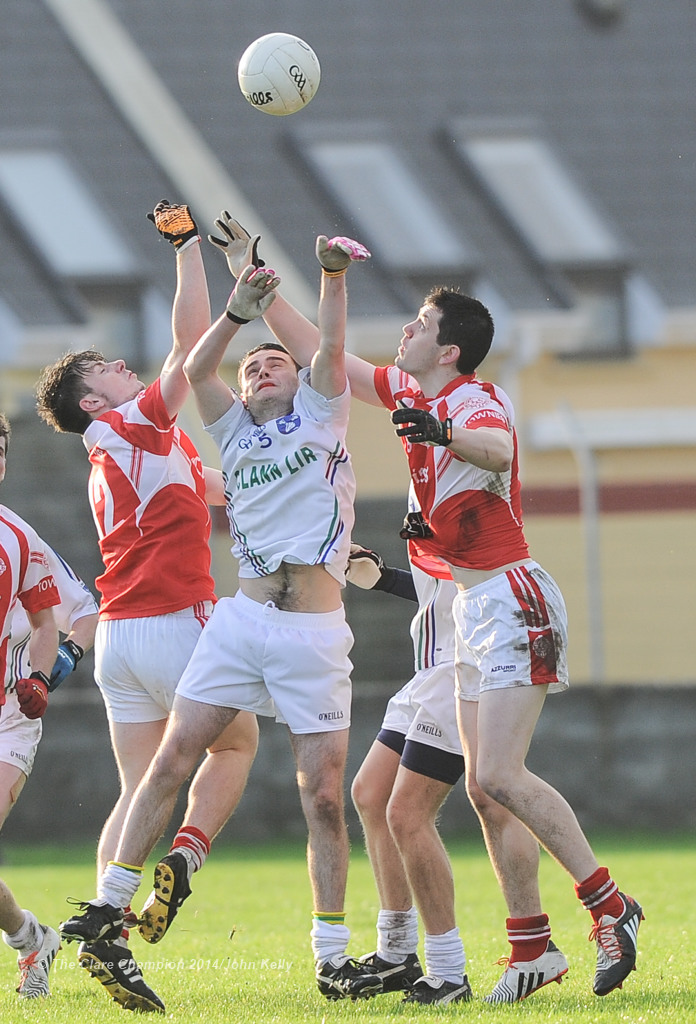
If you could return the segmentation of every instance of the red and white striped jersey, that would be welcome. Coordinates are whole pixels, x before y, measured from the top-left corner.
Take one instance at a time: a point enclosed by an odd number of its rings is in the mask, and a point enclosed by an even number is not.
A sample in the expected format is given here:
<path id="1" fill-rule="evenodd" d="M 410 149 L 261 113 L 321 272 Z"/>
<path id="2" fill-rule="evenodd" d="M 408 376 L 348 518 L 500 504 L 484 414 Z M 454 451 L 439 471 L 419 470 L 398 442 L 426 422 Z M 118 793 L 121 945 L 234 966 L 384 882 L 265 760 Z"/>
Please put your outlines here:
<path id="1" fill-rule="evenodd" d="M 508 431 L 514 439 L 514 456 L 510 471 L 497 473 L 471 465 L 446 447 L 411 443 L 406 437 L 402 438 L 410 469 L 413 489 L 417 502 L 433 532 L 433 537 L 409 541 L 409 556 L 414 563 L 434 575 L 431 557 L 435 555 L 456 567 L 489 570 L 529 557 L 522 521 L 517 446 L 512 405 L 507 395 L 495 385 L 479 380 L 475 374 L 461 376 L 453 380 L 433 399 L 426 398 L 415 379 L 394 366 L 375 368 L 374 383 L 380 400 L 390 410 L 397 408 L 397 400 L 410 408 L 426 409 L 440 420 L 451 418 L 454 425 L 467 428 L 492 427 Z"/>
<path id="2" fill-rule="evenodd" d="M 205 497 L 205 482 L 201 460 L 191 440 L 173 422 L 162 400 L 159 378 L 131 401 L 94 419 L 83 435 L 92 468 L 89 483 L 89 495 L 105 571 L 95 582 L 101 593 L 100 617 L 107 619 L 147 617 L 181 610 L 198 602 L 215 600 L 209 544 L 211 520 Z"/>
<path id="3" fill-rule="evenodd" d="M 56 582 L 51 572 L 45 546 L 31 526 L 5 506 L 0 505 L 0 680 L 5 679 L 8 639 L 10 634 L 12 615 L 18 600 L 29 613 L 35 613 L 59 605 L 60 597 Z M 0 704 L 4 703 L 4 685 L 0 689 Z"/>
<path id="4" fill-rule="evenodd" d="M 81 579 L 71 568 L 47 543 L 45 547 L 49 568 L 59 589 L 60 603 L 54 607 L 54 616 L 59 631 L 67 635 L 79 619 L 88 615 L 94 615 L 98 610 L 97 604 L 92 594 Z M 23 606 L 18 602 L 11 617 L 11 628 L 7 651 L 7 663 L 5 677 L 5 692 L 14 691 L 18 679 L 27 677 L 31 671 L 29 659 L 29 648 L 31 636 L 31 626 Z"/>

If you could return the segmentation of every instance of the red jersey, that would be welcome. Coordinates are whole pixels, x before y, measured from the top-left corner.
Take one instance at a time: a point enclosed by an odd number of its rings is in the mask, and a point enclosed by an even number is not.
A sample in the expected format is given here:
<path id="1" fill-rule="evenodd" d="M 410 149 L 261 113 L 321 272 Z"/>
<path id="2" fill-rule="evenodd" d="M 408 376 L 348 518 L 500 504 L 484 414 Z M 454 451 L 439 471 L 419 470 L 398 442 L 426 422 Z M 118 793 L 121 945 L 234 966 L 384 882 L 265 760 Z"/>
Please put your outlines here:
<path id="1" fill-rule="evenodd" d="M 101 593 L 100 617 L 110 619 L 145 617 L 181 610 L 200 601 L 214 601 L 214 583 L 210 573 L 211 556 L 209 546 L 211 519 L 205 496 L 205 482 L 200 458 L 191 440 L 175 425 L 163 402 L 159 378 L 131 401 L 98 417 L 83 434 L 92 468 L 89 483 L 89 496 L 105 570 L 95 582 Z"/>
<path id="2" fill-rule="evenodd" d="M 493 384 L 481 381 L 474 374 L 455 378 L 433 399 L 426 398 L 415 379 L 394 366 L 375 368 L 374 383 L 380 400 L 390 410 L 397 408 L 397 400 L 411 408 L 425 409 L 440 420 L 451 418 L 454 425 L 469 428 L 492 427 L 509 431 L 514 441 L 514 454 L 511 469 L 504 473 L 495 473 L 470 464 L 446 447 L 411 443 L 406 437 L 402 438 L 408 460 L 416 500 L 433 532 L 433 537 L 409 541 L 411 560 L 432 575 L 441 575 L 433 571 L 432 556 L 437 556 L 456 567 L 489 570 L 530 557 L 523 529 L 518 472 L 518 453 L 512 405 L 507 395 Z"/>
<path id="3" fill-rule="evenodd" d="M 7 647 L 12 621 L 12 613 L 18 599 L 29 614 L 57 606 L 60 602 L 60 597 L 55 580 L 51 572 L 45 546 L 31 526 L 5 506 L 0 505 L 0 681 L 5 679 Z M 4 684 L 0 689 L 0 705 L 5 703 Z"/>

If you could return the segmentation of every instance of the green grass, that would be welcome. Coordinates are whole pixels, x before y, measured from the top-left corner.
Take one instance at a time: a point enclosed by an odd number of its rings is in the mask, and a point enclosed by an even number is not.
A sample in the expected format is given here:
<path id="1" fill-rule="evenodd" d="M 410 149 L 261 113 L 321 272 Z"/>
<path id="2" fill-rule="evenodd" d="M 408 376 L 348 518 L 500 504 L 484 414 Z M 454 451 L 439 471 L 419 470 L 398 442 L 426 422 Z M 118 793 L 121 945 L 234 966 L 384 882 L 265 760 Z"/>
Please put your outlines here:
<path id="1" fill-rule="evenodd" d="M 219 845 L 194 883 L 194 892 L 161 945 L 149 946 L 136 934 L 130 943 L 148 981 L 166 1004 L 169 1019 L 210 1024 L 317 1024 L 394 1021 L 403 1024 L 432 1017 L 492 1021 L 518 1019 L 528 1024 L 572 1021 L 581 1024 L 658 1021 L 662 1024 L 696 1022 L 696 986 L 691 937 L 696 894 L 696 860 L 692 837 L 635 837 L 631 840 L 595 839 L 595 849 L 622 886 L 642 901 L 647 918 L 641 930 L 638 969 L 622 989 L 601 1000 L 591 993 L 595 956 L 587 937 L 591 921 L 576 899 L 569 878 L 547 858 L 542 859 L 541 887 L 556 941 L 570 960 L 570 971 L 561 985 L 552 984 L 517 1006 L 487 1006 L 481 1001 L 502 972 L 494 962 L 507 951 L 504 929 L 505 910 L 480 842 L 449 843 L 457 885 L 458 920 L 468 954 L 468 973 L 476 997 L 472 1003 L 439 1009 L 404 1006 L 397 994 L 362 1002 L 326 1002 L 315 987 L 309 942 L 310 896 L 302 847 L 292 845 L 232 848 Z M 84 1021 L 126 1020 L 125 1011 L 108 1001 L 101 986 L 76 965 L 76 945 L 64 945 L 52 971 L 52 998 L 22 1004 L 14 993 L 17 980 L 13 951 L 0 946 L 0 1020 L 14 1023 L 26 1020 L 73 1024 Z M 91 851 L 3 846 L 1 873 L 23 905 L 33 909 L 42 921 L 55 924 L 69 912 L 65 897 L 90 898 L 95 886 Z M 376 900 L 369 863 L 356 847 L 351 863 L 347 909 L 352 934 L 351 953 L 360 954 L 374 949 Z M 144 884 L 139 908 L 149 890 Z"/>

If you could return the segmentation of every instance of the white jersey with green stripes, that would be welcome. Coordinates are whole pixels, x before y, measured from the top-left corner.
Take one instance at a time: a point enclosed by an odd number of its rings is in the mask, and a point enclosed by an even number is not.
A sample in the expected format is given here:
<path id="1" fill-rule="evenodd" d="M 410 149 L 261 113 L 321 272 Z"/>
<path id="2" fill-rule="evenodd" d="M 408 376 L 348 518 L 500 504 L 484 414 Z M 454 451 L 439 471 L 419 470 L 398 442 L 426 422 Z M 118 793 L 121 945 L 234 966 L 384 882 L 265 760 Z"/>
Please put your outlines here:
<path id="1" fill-rule="evenodd" d="M 355 478 L 345 443 L 350 403 L 350 392 L 329 400 L 309 386 L 309 369 L 303 369 L 291 413 L 258 426 L 239 399 L 218 421 L 206 427 L 220 451 L 230 531 L 233 541 L 232 552 L 239 563 L 239 575 L 250 579 L 275 572 L 282 562 L 309 565 L 321 564 L 343 585 L 354 519 Z"/>

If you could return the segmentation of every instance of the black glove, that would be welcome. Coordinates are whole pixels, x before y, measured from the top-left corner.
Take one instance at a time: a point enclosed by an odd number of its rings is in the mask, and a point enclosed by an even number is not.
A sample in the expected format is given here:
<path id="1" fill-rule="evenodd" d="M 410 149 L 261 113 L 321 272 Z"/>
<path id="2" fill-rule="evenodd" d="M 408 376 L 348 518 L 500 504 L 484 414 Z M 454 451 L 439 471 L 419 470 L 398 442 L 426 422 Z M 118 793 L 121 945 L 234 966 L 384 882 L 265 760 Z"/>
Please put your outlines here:
<path id="1" fill-rule="evenodd" d="M 408 540 L 417 538 L 422 539 L 432 538 L 434 534 L 429 524 L 421 511 L 408 512 L 404 520 L 399 535 L 401 539 Z"/>
<path id="2" fill-rule="evenodd" d="M 405 436 L 413 443 L 425 443 L 442 446 L 448 446 L 452 441 L 452 421 L 449 417 L 442 422 L 425 410 L 401 407 L 391 413 L 392 424 L 408 424 L 396 430 L 397 436 Z"/>
<path id="3" fill-rule="evenodd" d="M 363 589 L 374 589 L 380 581 L 385 568 L 385 564 L 382 558 L 378 553 L 352 543 L 346 570 L 346 580 Z"/>
<path id="4" fill-rule="evenodd" d="M 147 217 L 155 226 L 160 234 L 178 250 L 190 239 L 199 237 L 197 226 L 191 214 L 189 207 L 185 205 L 172 205 L 166 199 L 159 202 L 152 213 L 148 213 Z"/>
<path id="5" fill-rule="evenodd" d="M 59 647 L 56 661 L 53 667 L 50 677 L 49 692 L 54 691 L 74 669 L 85 653 L 80 646 L 70 639 L 66 639 Z"/>
<path id="6" fill-rule="evenodd" d="M 418 601 L 412 575 L 409 571 L 386 566 L 382 558 L 378 553 L 355 544 L 351 544 L 351 551 L 346 572 L 346 580 L 361 588 L 387 592 L 411 601 Z"/>

